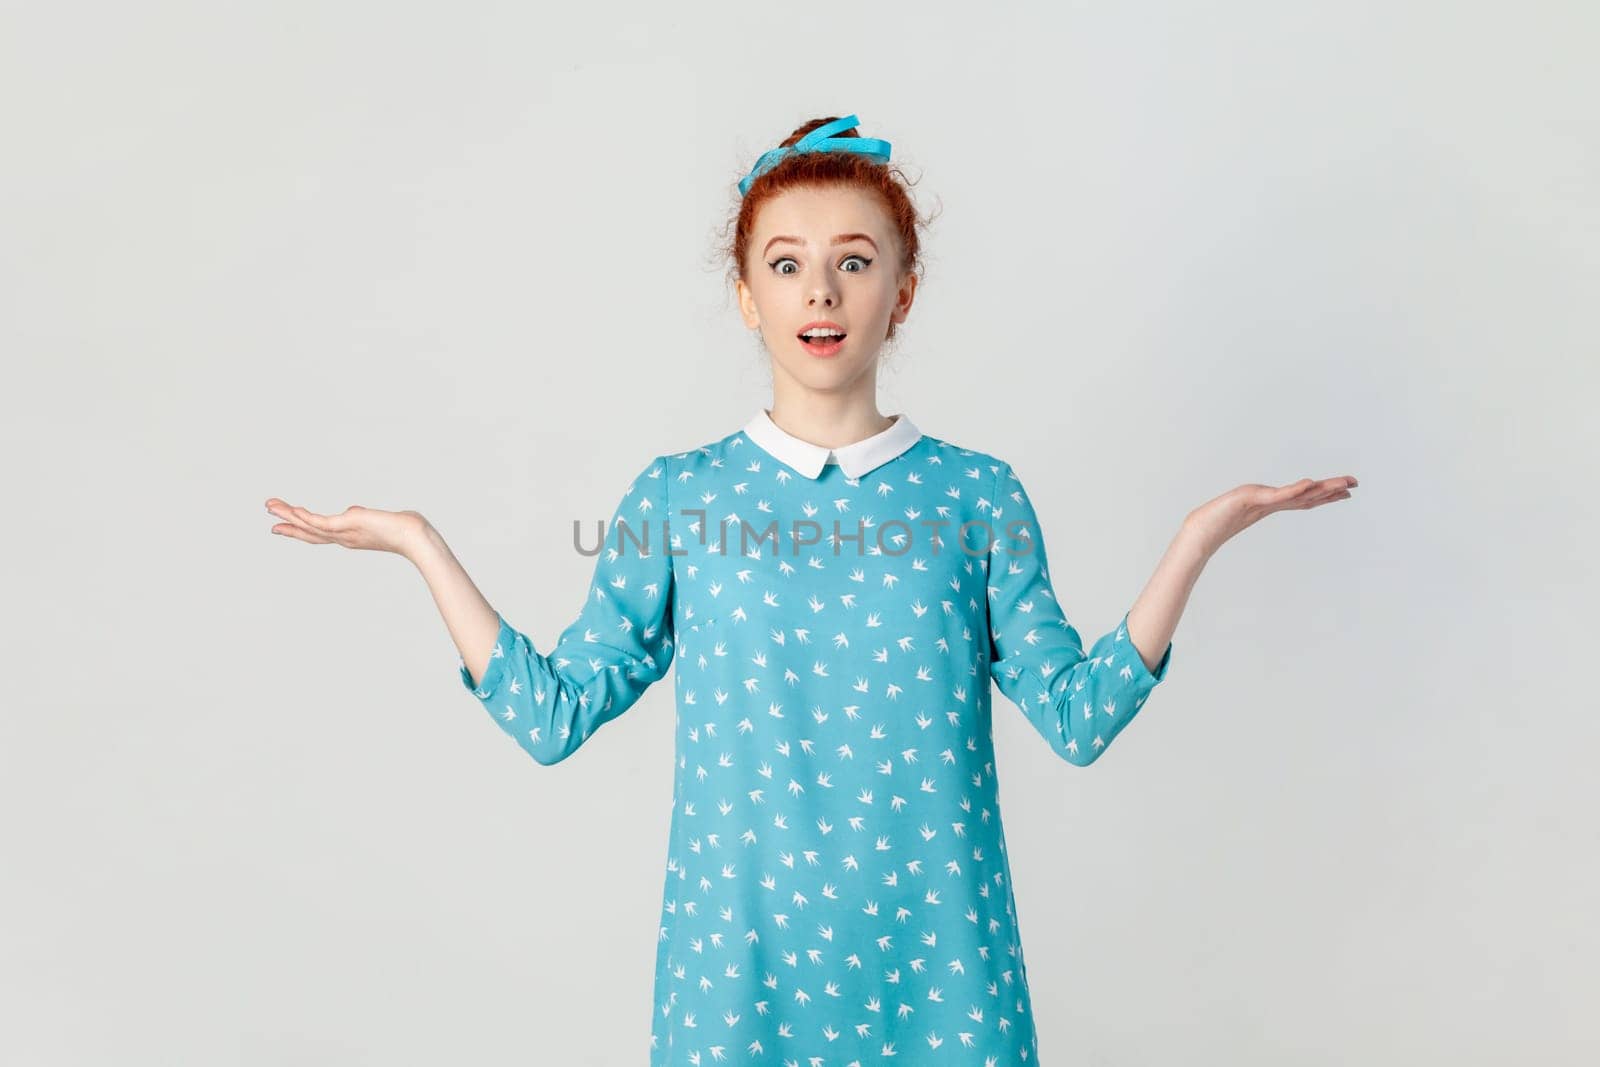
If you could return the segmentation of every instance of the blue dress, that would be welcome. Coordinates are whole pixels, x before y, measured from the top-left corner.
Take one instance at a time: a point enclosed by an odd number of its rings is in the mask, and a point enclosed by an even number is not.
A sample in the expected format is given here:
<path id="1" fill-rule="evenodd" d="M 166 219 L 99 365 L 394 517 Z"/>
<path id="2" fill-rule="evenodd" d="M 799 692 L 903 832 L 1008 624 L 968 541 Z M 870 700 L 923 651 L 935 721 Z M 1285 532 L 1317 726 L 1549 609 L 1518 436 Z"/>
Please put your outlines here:
<path id="1" fill-rule="evenodd" d="M 992 735 L 990 678 L 1066 762 L 1092 764 L 1135 716 L 1170 664 L 1171 644 L 1152 673 L 1128 637 L 1125 617 L 1086 652 L 1053 593 L 1044 543 L 1028 493 L 1008 462 L 921 433 L 904 414 L 879 435 L 831 452 L 785 433 L 763 409 L 742 429 L 696 449 L 653 457 L 628 487 L 607 527 L 585 606 L 547 653 L 501 617 L 496 646 L 480 684 L 461 665 L 460 678 L 508 735 L 541 765 L 563 760 L 676 665 L 675 776 L 656 961 L 650 1065 L 737 1063 L 842 1067 L 894 1058 L 917 1065 L 1037 1064 L 1037 1040 L 1001 819 Z"/>

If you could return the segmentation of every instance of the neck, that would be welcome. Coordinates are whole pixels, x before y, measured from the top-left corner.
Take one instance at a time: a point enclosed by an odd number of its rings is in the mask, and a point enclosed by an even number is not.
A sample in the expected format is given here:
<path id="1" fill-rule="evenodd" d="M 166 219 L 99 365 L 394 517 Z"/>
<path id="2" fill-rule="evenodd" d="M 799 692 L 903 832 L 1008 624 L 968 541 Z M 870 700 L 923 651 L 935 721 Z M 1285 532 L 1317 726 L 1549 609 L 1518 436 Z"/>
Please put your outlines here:
<path id="1" fill-rule="evenodd" d="M 894 421 L 880 412 L 877 404 L 876 361 L 850 382 L 836 389 L 815 389 L 786 372 L 775 358 L 772 362 L 773 378 L 773 400 L 766 408 L 773 423 L 794 437 L 824 448 L 840 448 L 871 437 L 889 427 Z"/>
<path id="2" fill-rule="evenodd" d="M 797 394 L 775 389 L 774 401 L 766 408 L 774 424 L 797 438 L 825 448 L 841 448 L 881 433 L 895 421 L 878 410 L 875 396 L 870 393 L 856 396 L 808 391 Z"/>

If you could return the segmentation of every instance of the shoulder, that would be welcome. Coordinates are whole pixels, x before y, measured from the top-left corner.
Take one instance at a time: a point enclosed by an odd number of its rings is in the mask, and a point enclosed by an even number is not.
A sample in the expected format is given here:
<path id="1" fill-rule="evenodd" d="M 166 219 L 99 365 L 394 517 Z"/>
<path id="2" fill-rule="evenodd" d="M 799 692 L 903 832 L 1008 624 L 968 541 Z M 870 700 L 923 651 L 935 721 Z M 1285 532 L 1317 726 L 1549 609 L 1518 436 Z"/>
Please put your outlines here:
<path id="1" fill-rule="evenodd" d="M 713 440 L 678 451 L 664 453 L 661 458 L 678 481 L 687 482 L 739 467 L 747 463 L 755 447 L 740 429 Z"/>
<path id="2" fill-rule="evenodd" d="M 614 478 L 621 491 L 616 507 L 618 514 L 647 513 L 665 505 L 669 470 L 665 455 L 648 455 L 608 465 L 602 470 L 597 466 L 592 469 L 589 490 L 595 492 Z"/>
<path id="3" fill-rule="evenodd" d="M 924 434 L 924 442 L 928 447 L 928 461 L 944 469 L 946 473 L 974 481 L 983 486 L 985 493 L 1003 477 L 1009 474 L 1009 464 L 991 452 L 970 447 L 954 442 Z"/>
<path id="4" fill-rule="evenodd" d="M 940 457 L 948 473 L 959 475 L 951 481 L 971 488 L 977 507 L 992 519 L 1003 516 L 1031 522 L 1033 506 L 1026 483 L 1034 477 L 1032 473 L 1039 464 L 1026 460 L 1021 471 L 1008 458 L 986 450 L 963 446 L 936 438 L 929 438 L 935 449 L 929 454 Z"/>

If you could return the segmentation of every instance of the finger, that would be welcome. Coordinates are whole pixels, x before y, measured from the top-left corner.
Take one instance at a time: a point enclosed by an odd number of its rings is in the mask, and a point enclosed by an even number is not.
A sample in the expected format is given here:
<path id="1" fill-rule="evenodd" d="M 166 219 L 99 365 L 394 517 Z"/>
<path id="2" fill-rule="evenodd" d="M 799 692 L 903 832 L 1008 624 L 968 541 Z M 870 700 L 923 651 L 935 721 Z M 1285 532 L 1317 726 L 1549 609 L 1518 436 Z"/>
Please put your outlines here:
<path id="1" fill-rule="evenodd" d="M 292 523 L 285 522 L 274 525 L 271 529 L 272 533 L 315 544 L 331 543 L 331 539 L 299 527 Z"/>
<path id="2" fill-rule="evenodd" d="M 281 525 L 294 528 L 304 534 L 300 539 L 313 543 L 331 543 L 336 539 L 307 523 L 306 519 L 319 517 L 305 509 L 290 505 L 274 497 L 268 504 L 267 511 L 284 520 Z M 274 528 L 274 532 L 284 533 L 288 531 Z"/>
<path id="3" fill-rule="evenodd" d="M 1282 498 L 1293 502 L 1293 506 L 1314 505 L 1321 502 L 1332 494 L 1344 490 L 1355 481 L 1351 476 L 1339 476 L 1332 478 L 1317 480 L 1304 478 L 1283 488 L 1280 492 Z M 1302 494 L 1309 494 L 1306 500 L 1295 499 Z"/>
<path id="4" fill-rule="evenodd" d="M 315 530 L 327 533 L 340 533 L 350 528 L 355 517 L 347 513 L 338 515 L 324 515 L 308 511 L 303 508 L 292 508 L 293 513 L 305 520 L 305 524 Z"/>
<path id="5" fill-rule="evenodd" d="M 285 505 L 281 508 L 274 509 L 273 513 L 283 520 L 285 524 L 294 526 L 304 532 L 320 536 L 322 532 L 308 521 L 308 517 L 315 517 L 303 508 Z"/>
<path id="6" fill-rule="evenodd" d="M 1301 510 L 1316 505 L 1319 494 L 1315 492 L 1315 486 L 1304 486 L 1297 482 L 1279 489 L 1263 510 L 1263 514 L 1285 510 Z"/>
<path id="7" fill-rule="evenodd" d="M 1275 492 L 1280 499 L 1292 498 L 1314 487 L 1317 483 L 1309 478 L 1303 478 L 1295 482 L 1284 485 Z"/>
<path id="8" fill-rule="evenodd" d="M 1343 489 L 1340 489 L 1320 494 L 1306 501 L 1301 507 L 1308 508 L 1351 497 L 1351 493 Z"/>

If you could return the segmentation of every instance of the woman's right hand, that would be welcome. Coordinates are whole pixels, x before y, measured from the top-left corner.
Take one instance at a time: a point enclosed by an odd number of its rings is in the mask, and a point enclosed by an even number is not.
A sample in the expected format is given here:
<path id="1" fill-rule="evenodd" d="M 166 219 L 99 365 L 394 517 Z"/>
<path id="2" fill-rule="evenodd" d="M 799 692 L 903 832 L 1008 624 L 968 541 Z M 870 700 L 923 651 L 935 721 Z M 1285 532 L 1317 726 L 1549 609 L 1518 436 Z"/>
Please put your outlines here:
<path id="1" fill-rule="evenodd" d="M 348 548 L 388 551 L 410 558 L 425 540 L 428 525 L 424 516 L 414 510 L 390 511 L 353 505 L 338 515 L 322 515 L 287 503 L 277 497 L 266 500 L 266 510 L 283 521 L 271 526 L 271 532 L 314 544 L 335 543 Z"/>

